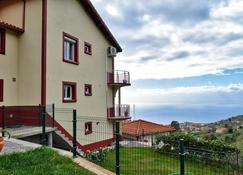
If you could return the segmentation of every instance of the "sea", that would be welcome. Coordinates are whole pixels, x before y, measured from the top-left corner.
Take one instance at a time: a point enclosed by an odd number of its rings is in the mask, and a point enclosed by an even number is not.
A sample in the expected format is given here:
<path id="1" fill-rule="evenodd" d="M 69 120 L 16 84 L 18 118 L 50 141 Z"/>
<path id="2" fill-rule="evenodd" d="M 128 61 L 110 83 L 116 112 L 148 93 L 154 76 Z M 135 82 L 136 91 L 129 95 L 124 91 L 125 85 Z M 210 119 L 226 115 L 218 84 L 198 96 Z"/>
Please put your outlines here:
<path id="1" fill-rule="evenodd" d="M 210 105 L 186 105 L 188 106 L 182 105 L 158 105 L 142 106 L 136 105 L 131 111 L 131 115 L 133 119 L 142 119 L 162 124 L 169 124 L 173 121 L 177 121 L 181 123 L 184 122 L 208 123 L 214 122 L 229 118 L 230 117 L 243 114 L 243 103 L 241 107 L 241 105 L 214 105 L 216 106 Z"/>

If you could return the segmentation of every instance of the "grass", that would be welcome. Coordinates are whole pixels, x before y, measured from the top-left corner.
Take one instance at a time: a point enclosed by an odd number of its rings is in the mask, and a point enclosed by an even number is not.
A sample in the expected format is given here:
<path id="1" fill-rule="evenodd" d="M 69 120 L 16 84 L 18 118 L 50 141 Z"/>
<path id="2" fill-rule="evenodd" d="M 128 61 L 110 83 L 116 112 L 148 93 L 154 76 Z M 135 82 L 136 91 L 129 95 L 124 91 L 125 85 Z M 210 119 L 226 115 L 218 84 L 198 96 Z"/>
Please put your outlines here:
<path id="1" fill-rule="evenodd" d="M 23 153 L 15 153 L 7 155 L 4 155 L 0 156 L 0 175 L 93 175 L 93 174 L 84 169 L 83 169 L 73 162 L 70 158 L 59 155 L 58 153 L 50 149 L 46 148 L 39 148 L 32 151 L 27 152 Z"/>
<path id="2" fill-rule="evenodd" d="M 166 154 L 159 153 L 154 150 L 150 148 L 121 148 L 121 175 L 139 175 L 137 174 L 146 175 L 168 175 L 179 171 L 180 166 L 179 157 L 178 155 Z M 224 175 L 224 173 L 228 175 L 228 170 L 227 166 L 220 165 L 215 163 L 213 164 L 199 163 L 195 161 L 186 160 L 185 168 L 188 174 L 195 175 Z M 115 152 L 113 149 L 107 156 L 104 162 L 101 163 L 101 166 L 114 172 L 115 172 L 114 164 L 115 160 Z"/>

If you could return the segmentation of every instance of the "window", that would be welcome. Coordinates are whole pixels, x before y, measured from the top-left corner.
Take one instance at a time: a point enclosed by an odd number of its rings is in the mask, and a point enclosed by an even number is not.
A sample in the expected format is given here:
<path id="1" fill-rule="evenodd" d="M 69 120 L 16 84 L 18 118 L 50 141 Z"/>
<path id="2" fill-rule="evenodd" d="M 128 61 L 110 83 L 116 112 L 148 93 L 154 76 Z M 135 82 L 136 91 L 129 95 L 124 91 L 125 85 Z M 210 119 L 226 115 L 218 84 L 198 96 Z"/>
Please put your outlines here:
<path id="1" fill-rule="evenodd" d="M 4 94 L 3 96 L 4 92 L 4 82 L 1 78 L 0 81 L 0 102 L 4 102 L 3 101 L 4 96 L 3 98 Z"/>
<path id="2" fill-rule="evenodd" d="M 5 54 L 5 50 L 6 38 L 6 31 L 5 30 L 0 28 L 0 54 Z"/>
<path id="3" fill-rule="evenodd" d="M 92 122 L 86 122 L 85 125 L 85 135 L 91 134 L 92 132 Z"/>
<path id="4" fill-rule="evenodd" d="M 78 38 L 72 36 L 66 33 L 63 33 L 63 61 L 66 62 L 74 64 L 79 64 L 79 58 L 78 49 L 79 45 L 78 42 L 79 44 Z"/>
<path id="5" fill-rule="evenodd" d="M 86 42 L 84 42 L 84 53 L 90 55 L 92 55 L 92 45 Z"/>
<path id="6" fill-rule="evenodd" d="M 76 92 L 76 83 L 70 82 L 63 82 L 63 101 L 64 103 L 75 102 L 77 101 Z"/>
<path id="7" fill-rule="evenodd" d="M 92 85 L 89 84 L 85 84 L 84 92 L 85 90 L 84 95 L 87 96 L 92 96 Z"/>

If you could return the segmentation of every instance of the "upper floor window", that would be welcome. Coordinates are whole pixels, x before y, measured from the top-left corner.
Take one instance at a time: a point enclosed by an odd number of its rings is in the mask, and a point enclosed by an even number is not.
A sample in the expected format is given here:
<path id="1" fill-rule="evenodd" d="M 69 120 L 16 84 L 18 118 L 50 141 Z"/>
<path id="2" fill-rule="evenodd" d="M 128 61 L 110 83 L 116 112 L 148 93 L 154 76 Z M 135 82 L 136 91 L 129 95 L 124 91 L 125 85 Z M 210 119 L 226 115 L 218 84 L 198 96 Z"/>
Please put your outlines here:
<path id="1" fill-rule="evenodd" d="M 70 82 L 63 82 L 63 102 L 75 102 L 77 101 L 76 90 L 76 83 Z"/>
<path id="2" fill-rule="evenodd" d="M 78 38 L 72 36 L 66 33 L 63 33 L 63 61 L 74 64 L 79 64 L 79 53 L 78 55 L 79 42 Z"/>
<path id="3" fill-rule="evenodd" d="M 5 50 L 6 38 L 6 31 L 5 30 L 0 28 L 0 54 L 5 54 Z"/>
<path id="4" fill-rule="evenodd" d="M 92 55 L 92 45 L 86 42 L 84 42 L 84 53 L 90 55 Z"/>

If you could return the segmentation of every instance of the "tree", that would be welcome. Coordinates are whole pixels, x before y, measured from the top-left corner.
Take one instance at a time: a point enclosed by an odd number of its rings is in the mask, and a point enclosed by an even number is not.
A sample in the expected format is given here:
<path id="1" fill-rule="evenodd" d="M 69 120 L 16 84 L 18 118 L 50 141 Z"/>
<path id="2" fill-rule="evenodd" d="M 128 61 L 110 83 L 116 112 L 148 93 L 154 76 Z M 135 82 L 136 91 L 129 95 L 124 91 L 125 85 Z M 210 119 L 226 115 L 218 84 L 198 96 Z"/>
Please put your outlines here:
<path id="1" fill-rule="evenodd" d="M 175 128 L 177 132 L 178 131 L 180 130 L 180 125 L 178 121 L 172 121 L 171 124 L 171 126 Z"/>

